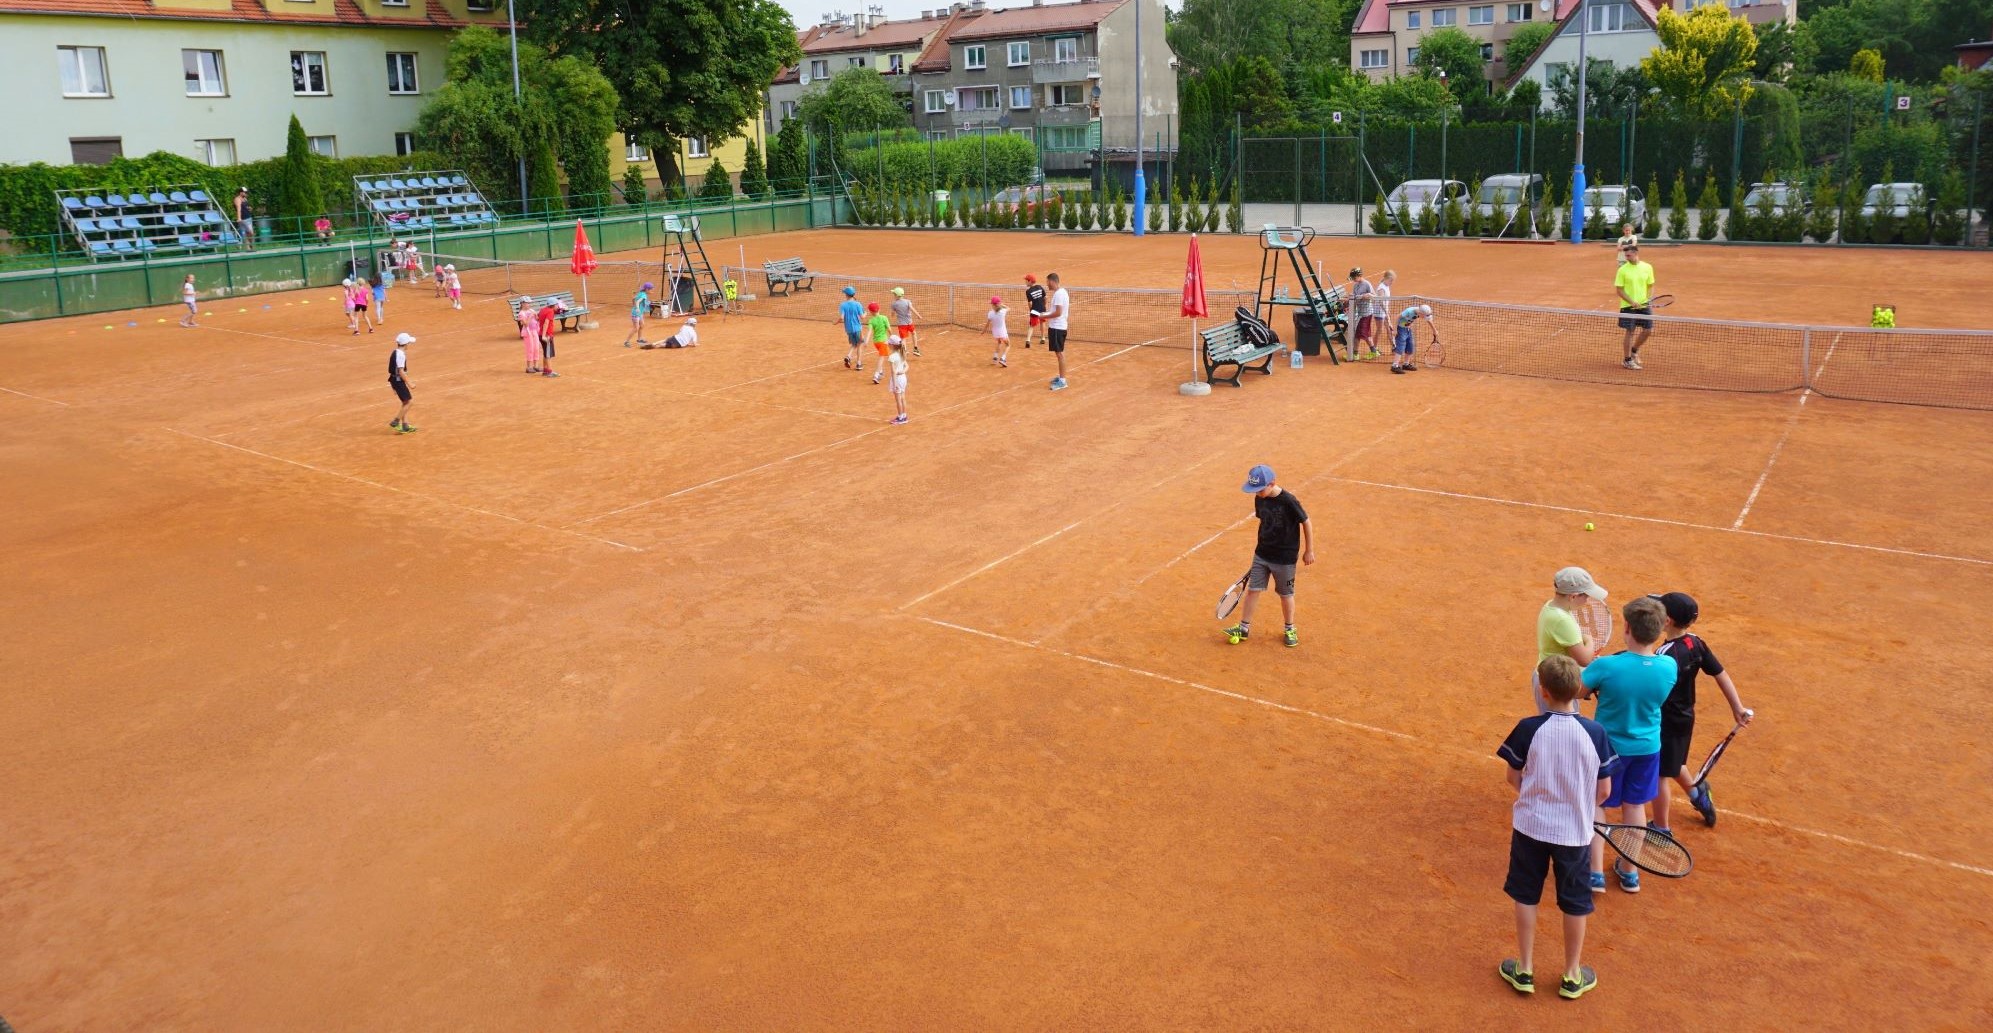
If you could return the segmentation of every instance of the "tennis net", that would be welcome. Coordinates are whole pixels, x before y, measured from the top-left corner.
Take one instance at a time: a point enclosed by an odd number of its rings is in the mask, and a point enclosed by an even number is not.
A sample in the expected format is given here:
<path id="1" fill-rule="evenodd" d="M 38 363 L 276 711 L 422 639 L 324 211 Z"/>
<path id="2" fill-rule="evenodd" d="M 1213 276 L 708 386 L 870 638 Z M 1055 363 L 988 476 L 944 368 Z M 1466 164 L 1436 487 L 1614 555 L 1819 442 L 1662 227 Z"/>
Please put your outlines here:
<path id="1" fill-rule="evenodd" d="M 427 257 L 437 265 L 454 265 L 465 295 L 534 296 L 570 291 L 578 300 L 586 295 L 593 310 L 604 312 L 625 307 L 642 283 L 662 281 L 658 264 L 630 261 L 600 262 L 583 287 L 583 278 L 572 273 L 569 259 L 533 261 L 510 261 L 442 254 Z M 655 303 L 663 305 L 667 297 L 653 289 Z"/>
<path id="2" fill-rule="evenodd" d="M 977 331 L 985 330 L 992 297 L 1002 298 L 1008 309 L 1007 325 L 1013 338 L 1026 332 L 1028 311 L 1022 281 L 1002 284 L 922 280 L 815 272 L 820 289 L 775 295 L 762 291 L 744 308 L 749 314 L 824 322 L 835 321 L 843 287 L 853 286 L 861 301 L 877 301 L 887 311 L 894 287 L 903 290 L 917 311 L 916 321 L 923 325 L 945 325 Z M 1072 310 L 1070 340 L 1079 343 L 1190 348 L 1190 323 L 1180 315 L 1181 291 L 1169 289 L 1068 286 Z M 1252 307 L 1257 295 L 1246 289 L 1207 289 L 1206 300 L 1210 317 L 1205 327 L 1230 321 L 1235 307 Z M 722 275 L 748 284 L 750 271 L 758 280 L 762 270 L 727 266 Z"/>

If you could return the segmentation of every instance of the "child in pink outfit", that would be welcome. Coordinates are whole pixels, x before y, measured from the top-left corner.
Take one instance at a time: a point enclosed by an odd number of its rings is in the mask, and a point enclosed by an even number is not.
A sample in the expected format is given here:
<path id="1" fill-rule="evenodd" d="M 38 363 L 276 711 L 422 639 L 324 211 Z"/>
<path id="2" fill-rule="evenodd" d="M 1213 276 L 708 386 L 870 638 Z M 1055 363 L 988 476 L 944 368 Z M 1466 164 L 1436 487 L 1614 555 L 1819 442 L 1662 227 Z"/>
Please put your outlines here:
<path id="1" fill-rule="evenodd" d="M 540 340 L 537 311 L 529 297 L 521 300 L 518 312 L 521 334 L 526 361 L 526 372 L 532 374 L 541 373 L 542 348 Z"/>

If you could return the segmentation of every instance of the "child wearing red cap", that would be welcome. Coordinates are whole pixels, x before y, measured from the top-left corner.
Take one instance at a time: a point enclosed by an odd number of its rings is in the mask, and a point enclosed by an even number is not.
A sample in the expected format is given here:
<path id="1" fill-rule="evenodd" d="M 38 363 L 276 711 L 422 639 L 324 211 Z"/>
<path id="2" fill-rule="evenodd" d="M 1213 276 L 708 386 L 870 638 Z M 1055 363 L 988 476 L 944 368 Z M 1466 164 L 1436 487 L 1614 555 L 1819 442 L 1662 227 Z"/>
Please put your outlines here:
<path id="1" fill-rule="evenodd" d="M 1027 285 L 1025 291 L 1027 301 L 1028 325 L 1025 347 L 1029 349 L 1045 319 L 1040 313 L 1045 311 L 1044 306 L 1047 299 L 1046 289 L 1037 283 L 1035 276 L 1031 274 L 1025 274 L 1024 281 Z"/>
<path id="2" fill-rule="evenodd" d="M 1010 342 L 1007 326 L 1008 311 L 1000 297 L 994 296 L 990 299 L 991 310 L 985 319 L 993 340 L 993 349 L 992 362 L 999 367 L 1007 367 L 1007 353 Z"/>
<path id="3" fill-rule="evenodd" d="M 875 302 L 867 304 L 868 312 L 867 327 L 880 361 L 879 368 L 872 381 L 875 385 L 880 383 L 886 372 L 889 351 L 888 338 L 890 333 L 889 322 L 886 316 L 881 313 L 879 304 Z"/>

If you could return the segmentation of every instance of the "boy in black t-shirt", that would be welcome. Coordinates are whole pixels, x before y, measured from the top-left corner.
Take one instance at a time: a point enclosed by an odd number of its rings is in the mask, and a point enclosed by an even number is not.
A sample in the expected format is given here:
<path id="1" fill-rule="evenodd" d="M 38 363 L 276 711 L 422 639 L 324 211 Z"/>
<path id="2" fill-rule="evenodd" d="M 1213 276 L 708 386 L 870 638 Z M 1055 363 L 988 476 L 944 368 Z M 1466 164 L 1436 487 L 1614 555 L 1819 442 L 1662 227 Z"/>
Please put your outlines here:
<path id="1" fill-rule="evenodd" d="M 1047 299 L 1047 291 L 1045 287 L 1038 284 L 1034 275 L 1027 273 L 1024 277 L 1025 284 L 1026 310 L 1029 315 L 1025 346 L 1027 350 L 1031 347 L 1033 340 L 1037 338 L 1047 321 L 1040 313 L 1044 312 Z"/>
<path id="2" fill-rule="evenodd" d="M 1285 625 L 1283 643 L 1289 647 L 1299 646 L 1295 622 L 1294 580 L 1297 560 L 1310 565 L 1316 560 L 1312 546 L 1312 522 L 1296 497 L 1276 484 L 1273 468 L 1263 464 L 1252 467 L 1242 490 L 1255 496 L 1255 509 L 1259 524 L 1258 537 L 1239 622 L 1225 632 L 1228 641 L 1235 645 L 1249 637 L 1251 621 L 1259 598 L 1271 576 L 1280 602 Z"/>
<path id="3" fill-rule="evenodd" d="M 1691 783 L 1687 765 L 1694 725 L 1697 673 L 1709 673 L 1725 696 L 1737 725 L 1748 725 L 1754 713 L 1744 707 L 1732 679 L 1705 640 L 1687 631 L 1700 615 L 1697 601 L 1684 593 L 1672 592 L 1648 597 L 1659 601 L 1665 610 L 1664 639 L 1657 653 L 1675 659 L 1678 671 L 1676 685 L 1663 703 L 1661 717 L 1660 777 L 1678 784 L 1709 827 L 1716 823 L 1716 813 L 1707 785 Z M 1655 799 L 1650 826 L 1671 831 L 1671 793 L 1664 783 Z"/>

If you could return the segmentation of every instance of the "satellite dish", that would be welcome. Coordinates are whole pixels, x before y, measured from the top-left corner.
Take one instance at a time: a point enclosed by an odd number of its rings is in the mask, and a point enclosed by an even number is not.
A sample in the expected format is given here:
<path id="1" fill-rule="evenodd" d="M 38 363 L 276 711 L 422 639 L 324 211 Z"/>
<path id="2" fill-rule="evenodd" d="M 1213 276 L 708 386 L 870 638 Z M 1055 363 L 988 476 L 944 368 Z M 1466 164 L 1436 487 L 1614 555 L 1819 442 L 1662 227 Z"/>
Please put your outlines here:
<path id="1" fill-rule="evenodd" d="M 999 127 L 1008 130 L 1012 125 L 1012 119 L 1009 113 L 1004 113 L 999 117 L 998 122 Z"/>
<path id="2" fill-rule="evenodd" d="M 1538 0 L 1538 10 L 1548 14 L 1552 9 L 1552 5 L 1551 0 Z"/>
<path id="3" fill-rule="evenodd" d="M 811 81 L 811 77 L 808 71 L 802 71 L 799 75 L 799 81 L 800 85 L 808 85 Z"/>
<path id="4" fill-rule="evenodd" d="M 952 91 L 944 93 L 944 101 L 947 106 L 953 108 L 957 102 L 956 94 Z"/>

